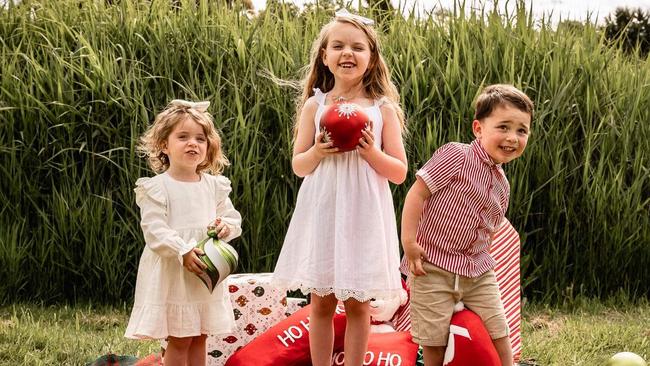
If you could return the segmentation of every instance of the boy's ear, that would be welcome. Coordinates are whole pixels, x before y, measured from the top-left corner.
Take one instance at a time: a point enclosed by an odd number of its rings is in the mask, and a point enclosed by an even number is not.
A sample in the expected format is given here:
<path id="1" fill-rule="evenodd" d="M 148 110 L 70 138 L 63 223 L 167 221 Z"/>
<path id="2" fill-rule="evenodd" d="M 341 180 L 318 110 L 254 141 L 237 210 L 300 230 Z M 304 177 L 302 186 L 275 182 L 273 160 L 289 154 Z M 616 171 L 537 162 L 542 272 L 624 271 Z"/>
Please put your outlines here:
<path id="1" fill-rule="evenodd" d="M 476 138 L 480 138 L 481 136 L 482 129 L 482 125 L 480 121 L 475 119 L 472 123 L 472 130 Z"/>

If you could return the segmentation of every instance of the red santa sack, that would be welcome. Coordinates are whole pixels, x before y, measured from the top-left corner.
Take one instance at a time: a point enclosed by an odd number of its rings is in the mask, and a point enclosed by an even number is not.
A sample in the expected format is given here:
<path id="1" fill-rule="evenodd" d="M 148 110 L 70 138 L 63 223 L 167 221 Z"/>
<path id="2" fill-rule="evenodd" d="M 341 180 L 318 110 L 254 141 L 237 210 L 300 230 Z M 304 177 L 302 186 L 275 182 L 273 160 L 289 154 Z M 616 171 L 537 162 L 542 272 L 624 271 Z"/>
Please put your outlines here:
<path id="1" fill-rule="evenodd" d="M 451 321 L 449 338 L 443 362 L 443 366 L 501 366 L 500 359 L 489 334 L 486 329 L 480 317 L 470 310 L 464 309 L 453 314 Z"/>
<path id="2" fill-rule="evenodd" d="M 307 305 L 287 318 L 267 330 L 230 356 L 224 366 L 275 366 L 279 365 L 288 366 L 311 366 L 309 343 L 309 315 L 311 306 Z M 346 323 L 345 313 L 342 306 L 338 306 L 333 320 L 334 324 L 335 349 L 342 349 Z"/>
<path id="3" fill-rule="evenodd" d="M 369 334 L 368 346 L 363 365 L 366 366 L 415 366 L 417 359 L 418 345 L 412 342 L 411 332 L 405 331 L 403 332 L 373 333 Z M 344 351 L 339 352 L 335 352 L 332 359 L 331 366 L 339 366 L 344 365 Z"/>

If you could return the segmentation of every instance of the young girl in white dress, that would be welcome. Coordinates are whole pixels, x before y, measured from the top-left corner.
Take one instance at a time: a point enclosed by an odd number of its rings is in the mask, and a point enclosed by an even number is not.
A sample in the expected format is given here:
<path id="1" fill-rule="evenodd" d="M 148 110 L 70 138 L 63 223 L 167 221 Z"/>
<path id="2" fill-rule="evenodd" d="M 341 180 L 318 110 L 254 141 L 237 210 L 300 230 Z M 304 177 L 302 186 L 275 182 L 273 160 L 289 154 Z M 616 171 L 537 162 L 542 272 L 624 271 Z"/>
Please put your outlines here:
<path id="1" fill-rule="evenodd" d="M 333 345 L 333 315 L 338 301 L 344 301 L 347 319 L 344 348 L 346 365 L 361 365 L 366 351 L 370 325 L 369 300 L 398 296 L 401 289 L 399 266 L 400 257 L 395 215 L 389 183 L 400 184 L 406 179 L 407 161 L 402 139 L 404 120 L 397 91 L 390 79 L 388 68 L 380 54 L 378 40 L 370 19 L 340 11 L 331 22 L 325 25 L 313 45 L 309 69 L 303 80 L 304 89 L 298 103 L 292 164 L 294 173 L 304 179 L 298 193 L 296 205 L 274 273 L 273 283 L 288 289 L 298 289 L 311 294 L 310 335 L 310 351 L 313 366 L 330 365 Z M 341 99 L 362 106 L 372 122 L 363 132 L 356 150 L 341 153 L 329 142 L 324 141 L 324 133 L 320 131 L 319 121 L 326 107 Z"/>
<path id="2" fill-rule="evenodd" d="M 166 365 L 204 366 L 206 361 L 206 335 L 230 333 L 234 326 L 233 311 L 222 281 L 211 294 L 196 274 L 202 272 L 206 265 L 197 257 L 204 253 L 194 245 L 206 236 L 207 226 L 215 225 L 219 238 L 228 241 L 241 234 L 241 216 L 234 208 L 228 196 L 231 190 L 230 180 L 219 174 L 228 163 L 221 149 L 221 140 L 207 111 L 210 102 L 196 103 L 174 99 L 156 118 L 153 124 L 142 137 L 139 149 L 146 154 L 150 166 L 158 175 L 151 178 L 139 178 L 136 183 L 136 203 L 140 207 L 142 228 L 146 245 L 140 259 L 135 292 L 135 301 L 125 336 L 138 339 L 169 339 L 163 360 Z"/>

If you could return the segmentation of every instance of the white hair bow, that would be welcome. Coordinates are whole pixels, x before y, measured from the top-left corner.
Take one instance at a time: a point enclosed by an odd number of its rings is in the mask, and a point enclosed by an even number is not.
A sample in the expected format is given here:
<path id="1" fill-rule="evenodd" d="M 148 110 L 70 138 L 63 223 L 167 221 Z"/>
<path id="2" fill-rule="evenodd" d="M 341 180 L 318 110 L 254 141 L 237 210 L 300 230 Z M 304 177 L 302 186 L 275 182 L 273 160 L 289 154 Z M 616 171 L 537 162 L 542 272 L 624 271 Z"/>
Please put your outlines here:
<path id="1" fill-rule="evenodd" d="M 205 101 L 195 102 L 179 99 L 175 99 L 170 102 L 170 106 L 179 106 L 188 108 L 193 109 L 197 111 L 202 113 L 206 112 L 210 104 L 210 102 L 209 101 Z"/>
<path id="2" fill-rule="evenodd" d="M 369 26 L 374 25 L 374 21 L 371 19 L 355 14 L 350 13 L 347 9 L 343 8 L 335 12 L 335 18 L 339 18 L 350 19 L 355 20 L 365 25 Z"/>

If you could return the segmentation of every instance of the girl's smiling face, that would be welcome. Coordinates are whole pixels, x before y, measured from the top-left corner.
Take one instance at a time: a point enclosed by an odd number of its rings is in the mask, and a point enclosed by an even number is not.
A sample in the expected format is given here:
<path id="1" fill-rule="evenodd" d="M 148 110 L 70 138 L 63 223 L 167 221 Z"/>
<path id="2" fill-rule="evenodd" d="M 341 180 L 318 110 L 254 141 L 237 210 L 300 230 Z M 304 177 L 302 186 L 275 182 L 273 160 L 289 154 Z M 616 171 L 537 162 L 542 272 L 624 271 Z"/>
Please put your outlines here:
<path id="1" fill-rule="evenodd" d="M 481 121 L 477 120 L 473 120 L 473 130 L 474 134 L 480 141 L 481 145 L 495 163 L 507 163 L 521 156 L 526 147 L 530 132 L 531 115 L 524 111 L 518 109 L 508 103 L 506 103 L 496 107 L 489 116 L 485 118 Z"/>
<path id="2" fill-rule="evenodd" d="M 189 117 L 184 120 L 176 124 L 166 140 L 165 146 L 162 151 L 168 156 L 170 165 L 169 169 L 172 174 L 176 173 L 180 175 L 189 175 L 196 174 L 197 167 L 205 160 L 208 147 L 208 141 L 202 126 Z"/>
<path id="3" fill-rule="evenodd" d="M 329 69 L 337 80 L 361 81 L 369 65 L 371 57 L 371 53 L 368 38 L 364 31 L 349 23 L 343 22 L 337 22 L 330 30 L 326 47 L 322 50 L 322 61 Z"/>

